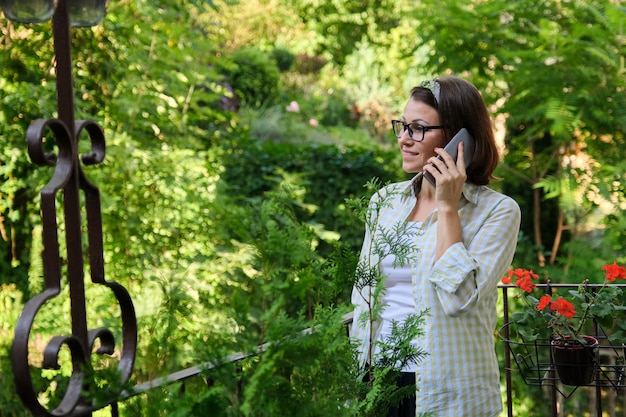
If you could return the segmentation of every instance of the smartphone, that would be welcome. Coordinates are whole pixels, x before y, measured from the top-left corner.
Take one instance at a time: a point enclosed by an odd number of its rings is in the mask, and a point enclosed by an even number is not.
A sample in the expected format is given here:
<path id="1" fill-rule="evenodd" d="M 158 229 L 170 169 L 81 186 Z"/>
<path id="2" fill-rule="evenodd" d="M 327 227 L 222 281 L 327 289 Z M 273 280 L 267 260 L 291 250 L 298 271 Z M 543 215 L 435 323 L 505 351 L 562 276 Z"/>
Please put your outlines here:
<path id="1" fill-rule="evenodd" d="M 474 140 L 470 133 L 463 127 L 450 141 L 445 147 L 444 149 L 452 158 L 456 163 L 458 150 L 458 144 L 462 141 L 464 144 L 464 156 L 465 166 L 468 167 L 473 157 L 474 145 Z M 424 170 L 424 178 L 430 182 L 435 188 L 436 184 L 435 178 L 431 174 Z M 443 159 L 439 156 L 438 155 L 439 160 Z"/>

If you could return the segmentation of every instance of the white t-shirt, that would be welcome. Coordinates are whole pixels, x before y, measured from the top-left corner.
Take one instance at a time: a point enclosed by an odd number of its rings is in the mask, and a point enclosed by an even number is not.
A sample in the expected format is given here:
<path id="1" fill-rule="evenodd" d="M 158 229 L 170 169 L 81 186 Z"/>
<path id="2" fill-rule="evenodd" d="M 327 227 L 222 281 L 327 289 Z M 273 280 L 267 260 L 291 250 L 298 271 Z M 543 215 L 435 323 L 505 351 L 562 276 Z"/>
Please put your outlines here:
<path id="1" fill-rule="evenodd" d="M 403 323 L 408 315 L 416 313 L 415 305 L 412 290 L 412 277 L 411 268 L 408 264 L 394 267 L 393 263 L 396 259 L 395 255 L 391 254 L 382 259 L 381 264 L 381 272 L 387 277 L 384 284 L 385 288 L 385 292 L 382 298 L 382 302 L 385 307 L 381 314 L 381 326 L 379 334 L 379 340 L 383 340 L 387 336 L 391 334 L 392 324 L 393 319 L 399 324 Z M 414 362 L 403 368 L 401 372 L 415 372 L 416 368 Z M 421 223 L 417 222 L 413 222 L 410 227 L 419 227 Z M 380 350 L 378 346 L 375 351 L 377 354 Z"/>

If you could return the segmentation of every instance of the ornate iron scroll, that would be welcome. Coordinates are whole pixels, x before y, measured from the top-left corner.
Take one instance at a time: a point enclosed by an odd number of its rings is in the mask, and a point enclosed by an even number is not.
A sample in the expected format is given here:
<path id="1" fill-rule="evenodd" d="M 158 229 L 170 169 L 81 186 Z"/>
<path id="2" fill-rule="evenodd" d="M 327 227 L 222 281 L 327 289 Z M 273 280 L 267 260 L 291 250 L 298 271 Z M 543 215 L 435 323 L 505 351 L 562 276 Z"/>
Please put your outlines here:
<path id="1" fill-rule="evenodd" d="M 87 180 L 81 166 L 101 163 L 105 156 L 105 138 L 101 127 L 94 121 L 74 121 L 69 25 L 65 2 L 60 2 L 53 19 L 57 65 L 58 119 L 39 119 L 31 123 L 27 133 L 27 145 L 30 158 L 36 164 L 56 167 L 51 180 L 41 191 L 41 203 L 44 277 L 45 287 L 43 292 L 30 299 L 24 307 L 16 326 L 11 355 L 16 390 L 23 402 L 35 416 L 84 416 L 99 408 L 116 403 L 116 395 L 102 403 L 94 404 L 84 397 L 83 390 L 92 384 L 90 373 L 92 354 L 111 355 L 115 352 L 115 340 L 113 332 L 107 328 L 88 329 L 86 304 L 80 193 L 84 195 L 87 224 L 88 256 L 91 282 L 105 286 L 112 291 L 120 307 L 122 326 L 122 339 L 117 369 L 120 387 L 128 381 L 133 371 L 137 341 L 137 325 L 134 307 L 130 295 L 122 285 L 105 279 L 103 251 L 102 222 L 99 189 Z M 31 376 L 28 345 L 36 316 L 51 299 L 60 295 L 62 282 L 62 268 L 60 258 L 56 200 L 62 192 L 67 254 L 67 279 L 71 304 L 71 335 L 54 336 L 45 347 L 42 365 L 43 369 L 58 369 L 59 351 L 66 346 L 71 354 L 72 370 L 68 386 L 60 403 L 51 411 L 41 404 Z M 88 136 L 91 144 L 90 154 L 78 156 L 78 140 L 85 132 Z M 44 138 L 47 133 L 53 133 L 58 151 L 56 155 L 44 152 Z M 94 352 L 97 343 L 99 348 Z"/>

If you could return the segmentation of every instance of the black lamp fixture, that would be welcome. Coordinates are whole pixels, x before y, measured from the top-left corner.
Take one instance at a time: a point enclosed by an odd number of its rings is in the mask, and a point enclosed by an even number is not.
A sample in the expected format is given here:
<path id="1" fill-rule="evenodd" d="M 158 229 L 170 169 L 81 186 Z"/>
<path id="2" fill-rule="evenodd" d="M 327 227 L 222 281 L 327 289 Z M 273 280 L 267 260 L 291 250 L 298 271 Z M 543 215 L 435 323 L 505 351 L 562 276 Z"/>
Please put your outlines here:
<path id="1" fill-rule="evenodd" d="M 44 290 L 27 301 L 16 324 L 11 351 L 11 359 L 16 392 L 34 416 L 53 417 L 91 416 L 93 411 L 110 405 L 113 417 L 118 415 L 117 400 L 122 386 L 127 383 L 133 371 L 137 341 L 137 327 L 135 311 L 131 297 L 122 285 L 105 279 L 101 209 L 99 188 L 89 182 L 81 166 L 102 163 L 106 154 L 104 132 L 98 123 L 92 120 L 74 120 L 74 107 L 70 27 L 90 27 L 100 22 L 106 14 L 107 0 L 0 0 L 0 8 L 7 18 L 22 23 L 41 23 L 51 18 L 55 57 L 58 118 L 38 119 L 31 123 L 26 133 L 28 152 L 32 162 L 39 165 L 55 167 L 53 177 L 40 191 L 42 224 Z M 62 399 L 51 411 L 40 397 L 41 387 L 36 387 L 30 373 L 37 368 L 30 359 L 29 344 L 36 316 L 47 308 L 50 300 L 63 294 L 60 288 L 69 286 L 71 334 L 53 336 L 43 351 L 43 361 L 39 361 L 42 369 L 59 369 L 60 350 L 65 347 L 71 353 L 72 372 Z M 117 349 L 114 332 L 106 328 L 88 329 L 85 269 L 85 259 L 88 259 L 91 284 L 101 285 L 113 292 L 119 306 L 122 329 L 121 349 Z M 117 392 L 109 390 L 105 399 L 95 403 L 84 391 L 96 388 L 91 375 L 92 355 L 113 355 L 118 358 L 116 387 L 120 387 Z M 78 141 L 81 136 L 87 136 L 92 146 L 88 154 L 78 154 Z M 57 202 L 62 202 L 65 227 L 58 227 Z M 55 138 L 57 153 L 44 152 L 44 143 Z M 87 232 L 87 257 L 84 253 L 83 237 L 85 228 Z M 66 245 L 60 245 L 59 239 L 63 233 Z M 64 315 L 54 319 L 60 322 L 65 319 Z M 82 212 L 88 223 L 83 225 Z M 81 209 L 81 193 L 85 206 Z M 66 253 L 60 253 L 63 246 Z"/>
<path id="2" fill-rule="evenodd" d="M 59 0 L 0 0 L 0 7 L 8 19 L 22 23 L 41 23 L 50 19 L 55 14 Z M 105 17 L 107 5 L 107 0 L 66 0 L 67 9 L 69 14 L 69 19 L 71 27 L 89 27 L 97 24 Z"/>

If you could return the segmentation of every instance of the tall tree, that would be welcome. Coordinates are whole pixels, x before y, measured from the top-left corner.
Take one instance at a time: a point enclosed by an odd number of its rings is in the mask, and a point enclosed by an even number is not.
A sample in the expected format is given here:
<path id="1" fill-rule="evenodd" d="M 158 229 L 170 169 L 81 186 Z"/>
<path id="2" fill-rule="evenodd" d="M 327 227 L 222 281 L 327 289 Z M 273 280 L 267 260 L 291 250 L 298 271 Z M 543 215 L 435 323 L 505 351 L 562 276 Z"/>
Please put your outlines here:
<path id="1" fill-rule="evenodd" d="M 483 92 L 494 111 L 506 117 L 508 154 L 505 167 L 520 180 L 523 188 L 532 187 L 532 193 L 524 203 L 532 212 L 532 222 L 522 228 L 533 237 L 538 264 L 556 263 L 564 230 L 569 229 L 574 240 L 597 219 L 593 216 L 606 200 L 618 198 L 619 189 L 612 185 L 624 168 L 612 170 L 606 168 L 618 166 L 626 154 L 625 142 L 626 120 L 626 82 L 624 62 L 626 56 L 625 27 L 626 11 L 618 1 L 604 0 L 563 2 L 550 0 L 534 1 L 438 1 L 426 0 L 419 3 L 420 17 L 420 34 L 432 45 L 431 62 L 442 74 L 450 70 L 471 77 Z M 546 242 L 545 231 L 552 235 L 552 246 Z M 567 256 L 563 261 L 566 267 L 574 260 Z M 545 200 L 550 197 L 557 197 L 557 205 Z M 545 215 L 549 206 L 554 210 Z"/>
<path id="2" fill-rule="evenodd" d="M 401 20 L 414 17 L 412 2 L 404 0 L 400 1 L 386 0 L 381 1 L 369 0 L 352 1 L 348 0 L 292 0 L 288 2 L 308 30 L 315 35 L 316 47 L 315 53 L 330 57 L 335 63 L 342 65 L 346 62 L 346 58 L 358 47 L 360 40 L 376 45 L 384 44 L 387 38 L 386 34 L 392 29 L 399 26 Z"/>

